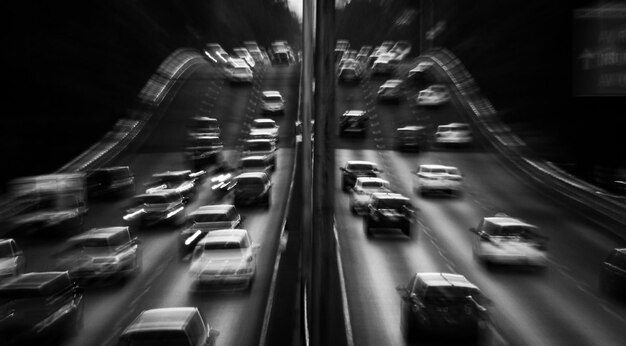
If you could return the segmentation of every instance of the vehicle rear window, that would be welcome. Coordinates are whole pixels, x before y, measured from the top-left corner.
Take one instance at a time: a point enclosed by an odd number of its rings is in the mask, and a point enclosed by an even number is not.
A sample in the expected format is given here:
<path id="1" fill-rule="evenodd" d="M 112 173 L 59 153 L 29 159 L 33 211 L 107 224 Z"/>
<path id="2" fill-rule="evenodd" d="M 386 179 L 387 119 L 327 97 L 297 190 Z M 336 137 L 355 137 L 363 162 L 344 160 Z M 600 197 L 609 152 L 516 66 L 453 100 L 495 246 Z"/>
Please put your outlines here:
<path id="1" fill-rule="evenodd" d="M 348 170 L 361 171 L 370 171 L 374 170 L 374 166 L 370 164 L 349 164 L 347 167 Z"/>
<path id="2" fill-rule="evenodd" d="M 232 219 L 228 214 L 216 213 L 215 214 L 211 213 L 212 214 L 197 214 L 193 216 L 193 221 L 198 223 L 209 222 L 231 221 Z"/>
<path id="3" fill-rule="evenodd" d="M 87 238 L 89 239 L 84 239 L 76 243 L 74 247 L 79 249 L 86 248 L 97 248 L 108 247 L 109 245 L 107 239 L 101 238 Z"/>
<path id="4" fill-rule="evenodd" d="M 257 122 L 256 124 L 255 122 L 255 127 L 258 128 L 270 129 L 275 127 L 275 124 L 270 122 Z"/>
<path id="5" fill-rule="evenodd" d="M 376 205 L 377 208 L 382 209 L 393 209 L 398 210 L 403 208 L 404 207 L 411 207 L 411 205 L 408 200 L 400 199 L 384 198 L 386 199 L 378 199 L 378 201 Z"/>
<path id="6" fill-rule="evenodd" d="M 242 243 L 244 241 L 242 240 L 241 242 L 239 241 L 214 242 L 207 243 L 204 245 L 204 249 L 207 250 L 225 250 L 240 249 L 244 247 Z"/>
<path id="7" fill-rule="evenodd" d="M 266 102 L 278 103 L 283 101 L 281 96 L 264 96 L 263 99 Z"/>
<path id="8" fill-rule="evenodd" d="M 0 243 L 0 258 L 12 257 L 14 255 L 13 254 L 10 243 L 7 240 L 6 242 Z"/>
<path id="9" fill-rule="evenodd" d="M 379 181 L 369 181 L 361 183 L 363 184 L 360 185 L 365 188 L 374 188 L 383 187 L 384 185 L 384 183 Z"/>
<path id="10" fill-rule="evenodd" d="M 246 168 L 263 167 L 266 167 L 267 165 L 265 161 L 265 160 L 260 159 L 258 160 L 243 160 L 241 164 L 241 167 Z"/>
<path id="11" fill-rule="evenodd" d="M 249 142 L 245 144 L 245 150 L 252 151 L 268 151 L 272 149 L 271 143 L 267 142 Z"/>
<path id="12" fill-rule="evenodd" d="M 476 292 L 474 289 L 463 287 L 441 286 L 436 286 L 434 287 L 428 287 L 425 292 L 424 297 L 421 299 L 428 304 L 446 304 L 458 302 L 465 302 L 468 296 L 476 294 Z"/>

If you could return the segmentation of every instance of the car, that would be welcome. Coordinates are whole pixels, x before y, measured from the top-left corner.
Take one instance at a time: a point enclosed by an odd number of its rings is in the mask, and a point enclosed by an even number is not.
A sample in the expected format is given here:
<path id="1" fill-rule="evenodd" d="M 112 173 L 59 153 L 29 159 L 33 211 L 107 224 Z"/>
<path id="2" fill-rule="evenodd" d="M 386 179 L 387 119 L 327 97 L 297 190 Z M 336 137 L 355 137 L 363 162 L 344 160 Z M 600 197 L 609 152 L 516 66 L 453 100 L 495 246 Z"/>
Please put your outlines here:
<path id="1" fill-rule="evenodd" d="M 477 227 L 468 229 L 475 235 L 472 247 L 474 258 L 488 266 L 495 264 L 530 267 L 542 270 L 548 265 L 547 248 L 548 238 L 539 227 L 509 216 L 503 213 L 498 213 L 494 216 L 483 218 Z"/>
<path id="2" fill-rule="evenodd" d="M 397 41 L 389 51 L 390 51 L 390 53 L 394 54 L 394 60 L 396 60 L 400 61 L 404 60 L 411 51 L 412 45 L 407 41 L 400 40 L 402 41 Z"/>
<path id="3" fill-rule="evenodd" d="M 390 79 L 380 86 L 377 92 L 377 99 L 383 101 L 394 101 L 398 102 L 402 99 L 403 93 L 402 87 L 403 81 L 398 79 Z"/>
<path id="4" fill-rule="evenodd" d="M 365 45 L 367 46 L 362 46 L 357 55 L 355 59 L 356 60 L 361 64 L 364 66 L 367 65 L 369 57 L 372 51 L 372 46 L 371 46 Z"/>
<path id="5" fill-rule="evenodd" d="M 122 219 L 133 228 L 149 227 L 160 224 L 168 224 L 176 226 L 182 225 L 186 222 L 185 207 L 186 203 L 182 195 L 175 190 L 162 190 L 151 193 L 142 194 L 134 196 L 125 208 L 125 214 Z"/>
<path id="6" fill-rule="evenodd" d="M 466 123 L 452 123 L 445 125 L 438 125 L 435 135 L 435 143 L 443 145 L 457 145 L 461 146 L 464 145 L 469 145 L 472 143 L 473 139 L 471 127 Z"/>
<path id="7" fill-rule="evenodd" d="M 433 69 L 434 63 L 429 61 L 424 61 L 419 63 L 413 68 L 408 72 L 407 79 L 411 82 L 415 84 L 424 83 L 431 83 L 435 81 L 434 68 Z"/>
<path id="8" fill-rule="evenodd" d="M 0 285 L 0 301 L 2 305 L 0 312 L 0 335 L 2 335 L 2 345 L 14 346 L 42 344 L 46 345 L 55 339 L 76 335 L 83 325 L 84 303 L 84 291 L 76 282 L 72 281 L 67 272 L 52 272 L 35 272 L 23 274 L 11 279 Z"/>
<path id="9" fill-rule="evenodd" d="M 442 272 L 419 272 L 412 275 L 407 284 L 395 287 L 401 297 L 400 312 L 400 328 L 404 338 L 408 341 L 421 337 L 432 335 L 456 337 L 461 337 L 465 340 L 477 338 L 486 327 L 488 319 L 486 306 L 489 302 L 482 294 L 479 288 L 462 275 Z"/>
<path id="10" fill-rule="evenodd" d="M 362 110 L 346 110 L 342 115 L 339 121 L 340 133 L 341 136 L 348 135 L 357 135 L 365 138 L 367 135 L 369 124 L 369 118 L 366 112 Z"/>
<path id="11" fill-rule="evenodd" d="M 194 197 L 200 184 L 200 180 L 206 175 L 206 171 L 200 170 L 195 172 L 191 170 L 180 170 L 178 171 L 167 171 L 153 174 L 145 185 L 146 188 L 145 193 L 155 193 L 164 190 L 173 190 L 181 194 L 185 200 L 185 203 L 191 201 Z"/>
<path id="12" fill-rule="evenodd" d="M 246 205 L 250 205 L 260 203 L 264 204 L 266 208 L 269 208 L 271 204 L 271 191 L 272 185 L 270 179 L 267 174 L 260 172 L 250 172 L 239 174 L 234 180 L 234 202 L 235 206 Z"/>
<path id="13" fill-rule="evenodd" d="M 444 85 L 439 84 L 435 85 L 432 85 L 425 89 L 420 91 L 416 97 L 416 101 L 418 106 L 438 106 L 442 105 L 446 103 L 450 100 L 450 94 L 448 88 Z"/>
<path id="14" fill-rule="evenodd" d="M 222 48 L 220 44 L 216 43 L 208 43 L 205 47 L 205 53 L 209 56 L 211 60 L 221 65 L 226 64 L 230 57 L 228 53 Z"/>
<path id="15" fill-rule="evenodd" d="M 9 238 L 7 239 L 0 239 L 0 282 L 5 279 L 15 277 L 25 272 L 26 260 L 22 250 L 14 239 Z"/>
<path id="16" fill-rule="evenodd" d="M 142 267 L 142 251 L 140 246 L 141 242 L 137 237 L 131 237 L 129 227 L 122 226 L 116 227 L 96 228 L 89 230 L 82 234 L 68 239 L 66 247 L 55 255 L 57 270 L 68 271 L 71 278 L 83 283 L 116 279 L 128 279 L 138 275 Z"/>
<path id="17" fill-rule="evenodd" d="M 243 157 L 248 156 L 267 156 L 271 163 L 275 166 L 277 165 L 276 151 L 277 151 L 276 145 L 276 141 L 268 139 L 250 139 L 243 142 L 242 155 Z"/>
<path id="18" fill-rule="evenodd" d="M 375 192 L 391 192 L 389 181 L 376 177 L 358 177 L 354 186 L 350 191 L 350 208 L 354 215 L 360 215 L 366 210 L 370 200 L 371 194 Z"/>
<path id="19" fill-rule="evenodd" d="M 251 131 L 265 132 L 271 135 L 277 140 L 279 136 L 279 127 L 273 119 L 265 118 L 259 118 L 253 120 L 251 127 Z"/>
<path id="20" fill-rule="evenodd" d="M 263 91 L 261 97 L 261 108 L 262 112 L 267 113 L 284 113 L 285 109 L 285 102 L 282 96 L 279 91 Z"/>
<path id="21" fill-rule="evenodd" d="M 372 162 L 359 160 L 351 160 L 346 162 L 345 166 L 338 168 L 342 173 L 342 191 L 347 192 L 353 188 L 355 184 L 358 177 L 378 177 L 382 171 L 378 168 L 377 164 Z"/>
<path id="22" fill-rule="evenodd" d="M 338 75 L 338 81 L 340 84 L 357 83 L 361 80 L 361 74 L 360 69 L 354 66 L 345 66 L 340 68 Z"/>
<path id="23" fill-rule="evenodd" d="M 135 178 L 128 166 L 118 166 L 114 167 L 104 167 L 92 169 L 87 172 L 85 179 L 85 183 L 88 194 L 90 198 L 97 198 L 101 197 L 133 195 L 135 192 Z"/>
<path id="24" fill-rule="evenodd" d="M 257 263 L 256 252 L 258 245 L 252 243 L 247 230 L 243 229 L 224 229 L 209 232 L 194 248 L 189 272 L 194 283 L 194 289 L 200 289 L 216 285 L 222 286 L 241 287 L 245 289 L 250 289 L 255 278 Z"/>
<path id="25" fill-rule="evenodd" d="M 275 167 L 268 158 L 267 156 L 256 155 L 258 156 L 250 156 L 242 157 L 239 162 L 239 172 L 243 173 L 246 172 L 261 172 L 266 173 L 270 178 L 272 173 L 275 169 Z"/>
<path id="26" fill-rule="evenodd" d="M 209 135 L 197 135 L 192 137 L 188 138 L 185 150 L 185 157 L 190 162 L 194 170 L 201 170 L 210 164 L 220 163 L 223 159 L 223 143 L 219 136 Z"/>
<path id="27" fill-rule="evenodd" d="M 232 83 L 243 83 L 252 84 L 254 79 L 254 75 L 252 69 L 247 65 L 245 66 L 237 65 L 227 69 L 227 76 L 228 80 Z"/>
<path id="28" fill-rule="evenodd" d="M 378 57 L 374 62 L 372 66 L 372 75 L 392 75 L 395 73 L 396 65 L 390 61 L 394 58 L 394 55 L 390 53 L 381 53 Z"/>
<path id="29" fill-rule="evenodd" d="M 375 47 L 370 55 L 369 55 L 367 63 L 368 66 L 373 66 L 374 62 L 378 59 L 378 57 L 382 54 L 386 52 L 379 46 L 378 46 L 376 47 Z"/>
<path id="30" fill-rule="evenodd" d="M 365 235 L 369 238 L 373 235 L 372 229 L 399 229 L 402 233 L 408 237 L 412 236 L 413 223 L 416 224 L 415 212 L 409 198 L 397 193 L 387 192 L 375 192 L 371 194 L 366 213 L 363 218 L 363 227 Z"/>
<path id="31" fill-rule="evenodd" d="M 259 51 L 260 49 L 257 42 L 255 41 L 244 41 L 243 44 L 246 49 L 250 52 L 255 51 Z"/>
<path id="32" fill-rule="evenodd" d="M 166 308 L 150 309 L 142 312 L 126 327 L 119 337 L 117 346 L 154 345 L 200 346 L 213 346 L 219 333 L 204 322 L 198 308 L 194 307 L 170 307 Z"/>
<path id="33" fill-rule="evenodd" d="M 182 258 L 187 255 L 204 236 L 211 231 L 221 229 L 237 228 L 242 225 L 243 219 L 234 205 L 228 204 L 220 204 L 216 205 L 208 205 L 202 206 L 193 212 L 189 214 L 187 221 L 188 227 L 181 231 L 179 242 L 179 253 Z"/>
<path id="34" fill-rule="evenodd" d="M 273 134 L 270 132 L 265 131 L 260 129 L 251 129 L 248 134 L 245 140 L 261 139 L 265 140 L 269 140 L 275 143 L 276 143 L 278 138 Z"/>
<path id="35" fill-rule="evenodd" d="M 233 48 L 233 51 L 238 58 L 243 59 L 250 68 L 254 68 L 255 66 L 255 62 L 253 58 L 247 49 L 242 47 L 235 47 L 237 48 Z"/>
<path id="36" fill-rule="evenodd" d="M 413 171 L 413 188 L 415 192 L 425 196 L 430 193 L 437 192 L 446 193 L 450 195 L 462 195 L 462 183 L 463 177 L 457 167 L 433 164 L 423 164 L 418 166 L 417 170 Z"/>
<path id="37" fill-rule="evenodd" d="M 419 151 L 428 145 L 428 136 L 426 132 L 426 127 L 417 125 L 408 125 L 396 129 L 394 139 L 394 145 L 396 150 L 403 151 L 407 151 L 411 150 L 415 151 Z"/>
<path id="38" fill-rule="evenodd" d="M 221 137 L 221 130 L 220 126 L 219 121 L 215 118 L 204 116 L 194 116 L 186 123 L 187 131 L 189 136 L 206 135 Z"/>
<path id="39" fill-rule="evenodd" d="M 626 291 L 626 248 L 614 248 L 602 264 L 599 277 L 599 286 L 601 291 L 610 295 L 621 298 L 626 297 L 625 293 Z"/>
<path id="40" fill-rule="evenodd" d="M 396 42 L 389 40 L 385 40 L 387 41 L 383 41 L 383 42 L 380 46 L 381 49 L 385 52 L 389 52 L 393 47 L 396 43 Z"/>

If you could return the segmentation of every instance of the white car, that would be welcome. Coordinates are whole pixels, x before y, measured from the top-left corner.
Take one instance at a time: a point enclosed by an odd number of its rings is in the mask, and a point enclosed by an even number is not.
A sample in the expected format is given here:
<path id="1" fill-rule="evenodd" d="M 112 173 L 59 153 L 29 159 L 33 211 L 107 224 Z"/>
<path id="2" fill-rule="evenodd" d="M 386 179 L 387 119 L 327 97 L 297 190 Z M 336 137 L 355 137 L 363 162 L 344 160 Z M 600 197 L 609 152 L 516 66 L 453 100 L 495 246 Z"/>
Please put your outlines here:
<path id="1" fill-rule="evenodd" d="M 438 106 L 447 103 L 450 99 L 450 94 L 448 88 L 444 85 L 436 84 L 438 85 L 432 85 L 425 89 L 419 92 L 416 101 L 419 106 Z"/>
<path id="2" fill-rule="evenodd" d="M 372 193 L 379 192 L 391 192 L 390 186 L 388 181 L 377 177 L 358 177 L 354 186 L 350 192 L 350 208 L 353 213 L 360 216 L 362 212 L 367 210 L 367 207 Z"/>
<path id="3" fill-rule="evenodd" d="M 402 80 L 396 79 L 390 79 L 380 86 L 378 90 L 377 95 L 378 99 L 383 100 L 400 100 L 403 94 L 402 89 Z"/>
<path id="4" fill-rule="evenodd" d="M 252 242 L 246 229 L 224 229 L 211 231 L 199 241 L 194 250 L 189 271 L 195 284 L 194 288 L 198 289 L 209 286 L 225 286 L 250 288 L 254 279 L 257 267 L 257 260 L 256 251 L 259 246 Z"/>
<path id="5" fill-rule="evenodd" d="M 263 91 L 261 99 L 261 108 L 263 112 L 268 113 L 284 113 L 285 107 L 285 102 L 281 94 L 277 91 Z"/>
<path id="6" fill-rule="evenodd" d="M 249 67 L 254 68 L 255 64 L 255 62 L 253 58 L 247 49 L 242 47 L 238 47 L 233 49 L 233 51 L 237 57 L 244 60 Z"/>
<path id="7" fill-rule="evenodd" d="M 547 253 L 547 243 L 548 239 L 541 231 L 538 227 L 524 222 L 518 219 L 499 213 L 492 217 L 485 217 L 480 223 L 477 228 L 470 228 L 470 231 L 476 235 L 473 244 L 473 255 L 480 261 L 485 264 L 499 264 L 528 266 L 540 268 L 544 268 L 548 264 Z"/>
<path id="8" fill-rule="evenodd" d="M 265 139 L 249 139 L 244 141 L 242 151 L 242 156 L 257 156 L 255 155 L 267 156 L 272 164 L 275 166 L 276 164 L 276 153 L 277 149 L 275 140 Z"/>
<path id="9" fill-rule="evenodd" d="M 473 139 L 472 132 L 469 124 L 463 123 L 450 123 L 450 124 L 438 126 L 437 130 L 435 134 L 435 139 L 436 143 L 440 144 L 461 145 L 467 145 L 472 143 Z"/>
<path id="10" fill-rule="evenodd" d="M 278 139 L 279 126 L 273 119 L 265 118 L 260 118 L 254 120 L 251 127 L 251 131 L 265 132 L 269 134 Z"/>
<path id="11" fill-rule="evenodd" d="M 394 55 L 390 53 L 382 53 L 375 61 L 372 67 L 372 74 L 393 74 L 395 71 L 395 65 L 390 62 L 394 57 Z"/>
<path id="12" fill-rule="evenodd" d="M 259 155 L 255 156 L 248 156 L 240 158 L 239 167 L 239 172 L 243 173 L 252 172 L 261 172 L 266 173 L 269 178 L 275 169 L 275 167 L 267 156 L 264 156 Z"/>
<path id="13" fill-rule="evenodd" d="M 417 74 L 422 73 L 431 68 L 434 64 L 433 62 L 425 61 L 426 62 L 421 62 L 416 65 L 416 67 L 415 67 L 408 72 L 408 78 L 412 78 L 413 77 Z"/>
<path id="14" fill-rule="evenodd" d="M 430 164 L 419 165 L 418 170 L 413 172 L 413 186 L 415 191 L 423 196 L 430 192 L 438 191 L 450 194 L 460 194 L 462 190 L 462 175 L 456 167 Z"/>
<path id="15" fill-rule="evenodd" d="M 249 66 L 235 66 L 227 70 L 229 80 L 234 83 L 252 83 L 253 81 L 254 75 L 252 71 Z"/>

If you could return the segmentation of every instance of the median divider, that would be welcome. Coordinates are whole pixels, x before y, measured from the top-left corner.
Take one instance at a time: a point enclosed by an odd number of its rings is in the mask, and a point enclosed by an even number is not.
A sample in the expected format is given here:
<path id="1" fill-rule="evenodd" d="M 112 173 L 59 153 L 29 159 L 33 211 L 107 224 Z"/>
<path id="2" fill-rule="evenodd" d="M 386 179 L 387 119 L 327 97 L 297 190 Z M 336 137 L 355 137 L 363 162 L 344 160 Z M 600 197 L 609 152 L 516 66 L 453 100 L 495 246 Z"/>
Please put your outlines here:
<path id="1" fill-rule="evenodd" d="M 568 173 L 557 167 L 552 163 L 541 159 L 505 124 L 500 120 L 496 111 L 492 104 L 481 92 L 475 81 L 459 59 L 450 50 L 438 48 L 427 51 L 419 57 L 417 61 L 432 61 L 439 69 L 439 75 L 443 82 L 448 82 L 467 115 L 483 137 L 524 176 L 538 183 L 545 188 L 544 191 L 550 191 L 574 203 L 580 211 L 584 211 L 586 216 L 591 216 L 591 220 L 622 238 L 626 235 L 622 230 L 626 223 L 626 205 L 623 200 L 596 186 L 582 180 Z"/>

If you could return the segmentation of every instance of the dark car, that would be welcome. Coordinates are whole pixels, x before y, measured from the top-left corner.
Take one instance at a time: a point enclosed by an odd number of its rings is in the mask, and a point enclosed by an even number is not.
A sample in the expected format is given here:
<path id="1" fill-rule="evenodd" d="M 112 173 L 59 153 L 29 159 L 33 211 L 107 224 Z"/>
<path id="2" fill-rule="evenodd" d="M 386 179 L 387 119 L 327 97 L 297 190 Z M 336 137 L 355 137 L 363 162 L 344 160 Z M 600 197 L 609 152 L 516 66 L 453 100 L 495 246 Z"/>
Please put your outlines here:
<path id="1" fill-rule="evenodd" d="M 364 218 L 364 231 L 367 237 L 371 237 L 373 229 L 398 229 L 407 236 L 410 237 L 412 232 L 413 224 L 415 224 L 415 212 L 409 198 L 396 193 L 381 192 L 372 194 L 368 207 L 368 211 Z"/>
<path id="2" fill-rule="evenodd" d="M 345 84 L 354 83 L 358 84 L 358 83 L 361 79 L 361 73 L 359 69 L 355 67 L 343 67 L 339 70 L 338 77 L 338 82 L 341 83 Z"/>
<path id="3" fill-rule="evenodd" d="M 68 335 L 76 334 L 83 324 L 83 312 L 84 308 L 83 291 L 76 283 L 71 280 L 67 272 L 39 272 L 23 274 L 0 286 L 0 328 L 1 342 L 4 346 L 39 344 L 45 345 L 50 344 L 51 340 Z"/>
<path id="4" fill-rule="evenodd" d="M 86 184 L 87 192 L 91 198 L 97 197 L 133 195 L 135 192 L 135 178 L 128 166 L 120 166 L 118 167 L 106 167 L 94 169 L 87 172 L 86 177 Z"/>
<path id="5" fill-rule="evenodd" d="M 179 254 L 183 259 L 209 231 L 220 229 L 231 229 L 239 227 L 242 223 L 243 219 L 234 205 L 223 204 L 221 205 L 209 205 L 200 207 L 195 211 L 189 214 L 188 221 L 189 227 L 182 231 L 179 240 Z"/>
<path id="6" fill-rule="evenodd" d="M 187 125 L 187 129 L 190 136 L 199 135 L 210 135 L 220 137 L 221 134 L 221 130 L 219 122 L 216 118 L 214 118 L 203 116 L 198 116 L 191 118 Z"/>
<path id="7" fill-rule="evenodd" d="M 161 190 L 153 193 L 143 194 L 133 197 L 129 203 L 125 208 L 125 214 L 122 219 L 134 228 L 143 227 L 147 227 L 159 224 L 170 224 L 176 226 L 180 226 L 186 221 L 185 204 L 184 199 L 181 194 L 174 190 Z"/>
<path id="8" fill-rule="evenodd" d="M 349 110 L 344 112 L 339 121 L 340 133 L 341 136 L 350 135 L 356 135 L 362 137 L 366 137 L 369 125 L 369 118 L 365 111 L 359 110 Z"/>
<path id="9" fill-rule="evenodd" d="M 482 296 L 479 288 L 470 282 L 462 275 L 446 273 L 415 273 L 407 284 L 396 287 L 401 297 L 400 326 L 404 337 L 409 340 L 419 336 L 437 335 L 468 338 L 477 338 L 484 326 L 487 319 L 487 309 L 482 305 L 486 299 Z"/>
<path id="10" fill-rule="evenodd" d="M 160 345 L 177 346 L 213 346 L 219 333 L 211 328 L 208 323 L 205 324 L 197 308 L 193 307 L 173 307 L 171 308 L 165 308 L 146 310 L 141 313 L 122 333 L 118 342 L 118 346 Z"/>
<path id="11" fill-rule="evenodd" d="M 346 163 L 344 167 L 340 167 L 340 171 L 342 171 L 342 190 L 346 192 L 353 188 L 357 178 L 360 177 L 378 177 L 378 174 L 383 171 L 378 169 L 377 165 L 373 162 L 356 160 L 351 160 Z"/>
<path id="12" fill-rule="evenodd" d="M 189 161 L 195 170 L 202 169 L 208 165 L 218 163 L 223 159 L 223 143 L 219 136 L 211 135 L 195 135 L 189 137 L 185 152 L 186 157 Z"/>
<path id="13" fill-rule="evenodd" d="M 260 172 L 249 172 L 247 173 L 242 173 L 235 178 L 234 193 L 234 203 L 236 206 L 243 205 L 250 205 L 259 203 L 264 204 L 268 209 L 271 204 L 271 183 L 267 174 Z"/>
<path id="14" fill-rule="evenodd" d="M 618 296 L 622 298 L 626 298 L 626 248 L 618 248 L 613 250 L 604 262 L 603 262 L 599 278 L 599 286 L 602 291 L 610 295 Z"/>
<path id="15" fill-rule="evenodd" d="M 137 275 L 141 271 L 142 261 L 142 253 L 139 238 L 131 237 L 128 227 L 109 227 L 90 230 L 80 235 L 68 239 L 68 245 L 60 252 L 56 254 L 57 266 L 60 270 L 67 270 L 73 279 L 78 280 L 82 283 L 86 282 L 107 281 L 113 279 L 127 279 Z"/>
<path id="16" fill-rule="evenodd" d="M 394 138 L 395 142 L 394 144 L 396 149 L 400 151 L 420 151 L 426 146 L 428 142 L 428 138 L 426 132 L 426 128 L 422 126 L 411 125 L 413 126 L 407 126 L 401 127 L 397 129 Z"/>

